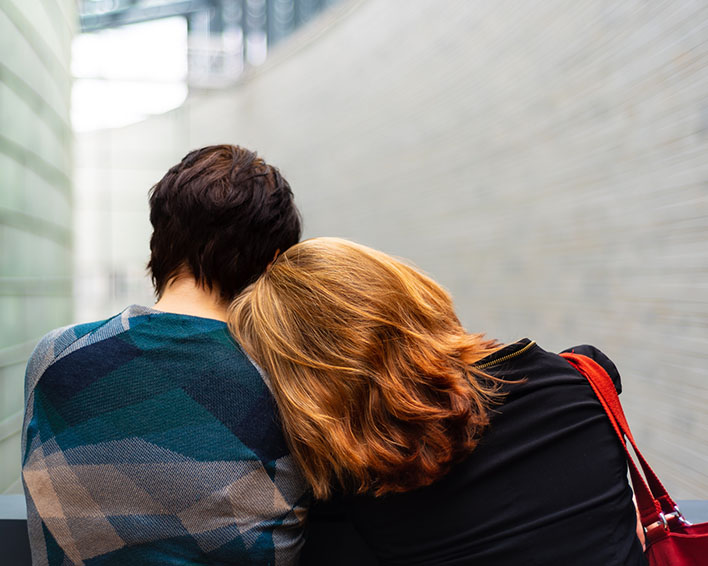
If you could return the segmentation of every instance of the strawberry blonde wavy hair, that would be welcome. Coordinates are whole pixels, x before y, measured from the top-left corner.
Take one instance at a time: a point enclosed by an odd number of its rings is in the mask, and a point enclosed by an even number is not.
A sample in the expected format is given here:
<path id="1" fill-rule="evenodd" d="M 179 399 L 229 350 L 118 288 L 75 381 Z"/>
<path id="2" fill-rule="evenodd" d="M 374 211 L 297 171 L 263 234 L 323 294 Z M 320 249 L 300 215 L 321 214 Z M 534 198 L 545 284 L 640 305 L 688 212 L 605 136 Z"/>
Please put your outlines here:
<path id="1" fill-rule="evenodd" d="M 277 258 L 264 275 L 237 297 L 229 309 L 229 328 L 244 349 L 269 375 L 288 443 L 317 499 L 327 499 L 336 485 L 349 492 L 381 494 L 407 491 L 433 483 L 448 471 L 452 463 L 473 451 L 488 420 L 491 405 L 499 400 L 499 382 L 472 364 L 498 347 L 498 343 L 464 331 L 456 317 L 450 296 L 438 284 L 415 269 L 379 251 L 341 239 L 319 237 L 296 244 Z"/>

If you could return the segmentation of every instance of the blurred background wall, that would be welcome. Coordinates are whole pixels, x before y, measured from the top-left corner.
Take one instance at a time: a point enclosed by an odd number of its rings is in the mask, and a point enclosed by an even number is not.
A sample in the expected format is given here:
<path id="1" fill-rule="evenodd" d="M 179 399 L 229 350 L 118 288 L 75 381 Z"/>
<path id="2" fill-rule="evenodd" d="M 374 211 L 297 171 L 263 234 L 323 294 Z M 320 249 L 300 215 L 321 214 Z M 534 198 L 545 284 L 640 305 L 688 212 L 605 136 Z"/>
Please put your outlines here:
<path id="1" fill-rule="evenodd" d="M 216 143 L 238 143 L 258 151 L 289 178 L 305 219 L 306 236 L 333 235 L 348 237 L 412 260 L 451 290 L 465 326 L 509 342 L 528 335 L 550 351 L 585 342 L 596 344 L 615 360 L 624 378 L 623 401 L 641 446 L 676 498 L 708 498 L 708 164 L 708 4 L 705 0 L 564 2 L 559 0 L 431 1 L 343 0 L 271 49 L 263 66 L 247 69 L 234 86 L 193 88 L 186 102 L 175 110 L 128 127 L 77 134 L 75 150 L 74 320 L 106 318 L 132 303 L 150 303 L 153 297 L 145 272 L 150 231 L 146 191 L 191 148 Z"/>
<path id="2" fill-rule="evenodd" d="M 72 133 L 69 118 L 71 79 L 69 67 L 72 37 L 76 28 L 76 8 L 74 0 L 42 1 L 3 0 L 0 4 L 0 178 L 0 492 L 22 492 L 19 477 L 20 429 L 22 420 L 24 372 L 26 360 L 40 337 L 50 329 L 72 322 Z"/>
<path id="3" fill-rule="evenodd" d="M 624 404 L 646 454 L 679 497 L 708 497 L 708 95 L 708 7 L 706 2 L 519 1 L 348 1 L 336 7 L 276 49 L 262 67 L 245 75 L 234 88 L 191 96 L 180 109 L 127 128 L 80 135 L 77 141 L 77 282 L 94 297 L 77 302 L 78 319 L 107 316 L 132 301 L 151 301 L 144 273 L 150 231 L 145 191 L 190 148 L 220 142 L 243 143 L 279 166 L 291 182 L 304 215 L 307 236 L 334 235 L 348 237 L 410 259 L 450 288 L 466 327 L 510 342 L 527 335 L 551 351 L 586 342 L 597 344 L 617 362 L 625 382 Z"/>

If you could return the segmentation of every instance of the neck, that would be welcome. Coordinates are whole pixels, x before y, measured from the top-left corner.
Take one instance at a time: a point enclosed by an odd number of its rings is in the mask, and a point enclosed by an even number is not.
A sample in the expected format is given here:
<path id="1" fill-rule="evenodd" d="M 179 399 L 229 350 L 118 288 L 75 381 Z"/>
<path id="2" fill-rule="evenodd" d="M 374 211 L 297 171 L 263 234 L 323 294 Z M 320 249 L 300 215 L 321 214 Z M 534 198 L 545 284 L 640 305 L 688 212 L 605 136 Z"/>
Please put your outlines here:
<path id="1" fill-rule="evenodd" d="M 208 289 L 199 285 L 196 280 L 188 276 L 181 276 L 170 281 L 164 290 L 160 298 L 154 306 L 155 309 L 165 312 L 188 315 L 225 321 L 229 304 L 221 298 L 218 289 Z"/>

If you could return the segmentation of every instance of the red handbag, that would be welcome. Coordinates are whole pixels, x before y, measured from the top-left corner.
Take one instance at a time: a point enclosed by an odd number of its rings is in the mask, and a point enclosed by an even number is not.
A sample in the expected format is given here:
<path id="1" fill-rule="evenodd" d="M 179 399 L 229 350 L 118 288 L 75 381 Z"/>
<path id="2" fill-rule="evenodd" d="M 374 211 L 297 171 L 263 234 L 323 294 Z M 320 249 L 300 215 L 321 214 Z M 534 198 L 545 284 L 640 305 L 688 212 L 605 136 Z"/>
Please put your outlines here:
<path id="1" fill-rule="evenodd" d="M 693 525 L 684 518 L 675 502 L 670 496 L 637 447 L 624 415 L 617 392 L 611 378 L 603 368 L 591 358 L 573 353 L 560 354 L 583 375 L 587 378 L 621 441 L 626 453 L 633 487 L 641 520 L 646 536 L 646 556 L 650 566 L 708 566 L 708 523 L 704 523 Z M 631 444 L 644 474 L 643 478 L 627 447 L 627 440 Z"/>

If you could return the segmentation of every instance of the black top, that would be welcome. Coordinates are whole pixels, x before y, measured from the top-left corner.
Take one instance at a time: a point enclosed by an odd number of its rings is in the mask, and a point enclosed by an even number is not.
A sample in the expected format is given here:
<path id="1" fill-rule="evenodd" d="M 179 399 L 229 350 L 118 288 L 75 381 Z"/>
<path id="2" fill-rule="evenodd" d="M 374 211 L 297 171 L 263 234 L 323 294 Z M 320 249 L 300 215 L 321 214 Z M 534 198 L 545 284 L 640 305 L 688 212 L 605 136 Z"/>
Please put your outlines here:
<path id="1" fill-rule="evenodd" d="M 523 382 L 504 384 L 508 395 L 492 416 L 491 423 L 475 451 L 434 485 L 409 492 L 376 498 L 367 496 L 341 497 L 311 509 L 309 537 L 302 557 L 302 566 L 369 564 L 417 566 L 501 566 L 510 565 L 637 566 L 647 564 L 635 533 L 636 519 L 623 449 L 590 385 L 567 361 L 526 339 L 505 347 L 480 361 L 477 365 L 493 375 Z M 606 369 L 620 392 L 620 377 L 614 364 L 593 346 L 582 346 L 571 349 L 594 359 Z"/>

